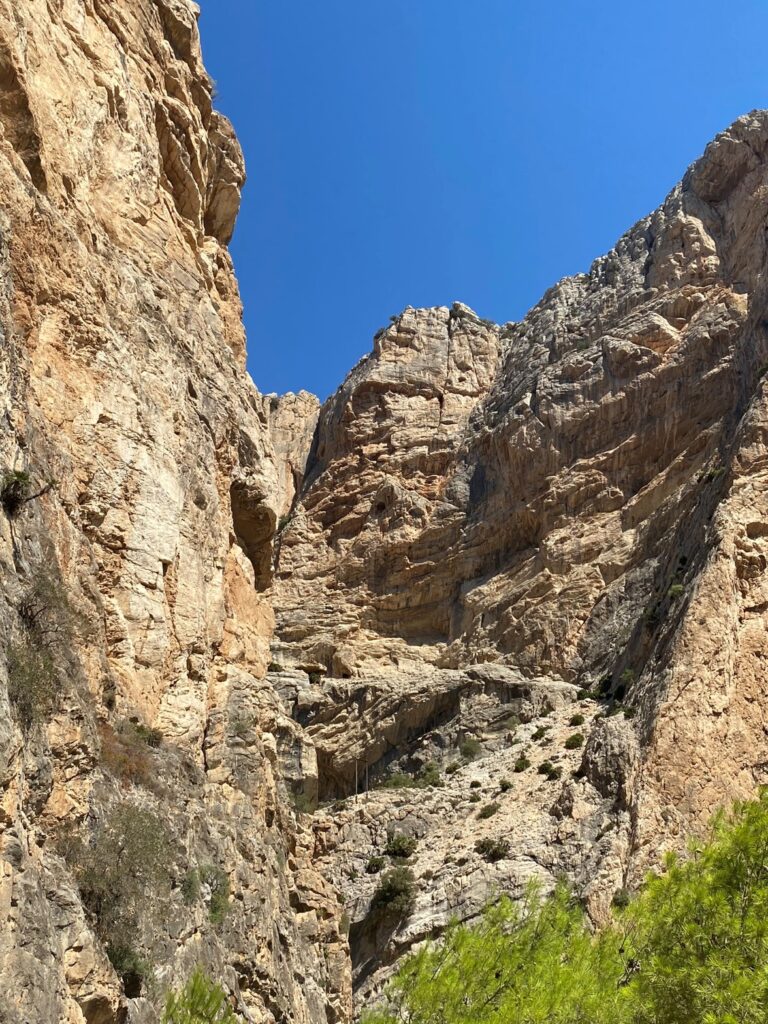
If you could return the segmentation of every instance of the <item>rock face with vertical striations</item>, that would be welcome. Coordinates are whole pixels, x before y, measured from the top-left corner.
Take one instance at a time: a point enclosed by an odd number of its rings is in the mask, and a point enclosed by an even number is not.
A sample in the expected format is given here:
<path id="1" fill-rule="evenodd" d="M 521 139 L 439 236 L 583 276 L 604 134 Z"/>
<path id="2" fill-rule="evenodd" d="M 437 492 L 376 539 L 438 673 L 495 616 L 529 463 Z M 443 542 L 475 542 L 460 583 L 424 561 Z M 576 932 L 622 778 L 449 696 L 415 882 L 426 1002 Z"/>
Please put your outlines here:
<path id="1" fill-rule="evenodd" d="M 0 918 L 0 1015 L 8 1024 L 153 1021 L 165 988 L 182 983 L 197 962 L 223 982 L 248 1021 L 346 1021 L 350 1014 L 347 951 L 337 896 L 312 864 L 313 839 L 288 800 L 277 745 L 301 747 L 301 728 L 287 717 L 265 675 L 274 620 L 270 602 L 272 544 L 280 508 L 279 471 L 260 397 L 245 374 L 240 302 L 226 243 L 232 234 L 245 172 L 232 126 L 211 108 L 211 82 L 201 65 L 195 5 L 184 0 L 0 0 L 0 452 L 5 510 L 0 517 Z"/>

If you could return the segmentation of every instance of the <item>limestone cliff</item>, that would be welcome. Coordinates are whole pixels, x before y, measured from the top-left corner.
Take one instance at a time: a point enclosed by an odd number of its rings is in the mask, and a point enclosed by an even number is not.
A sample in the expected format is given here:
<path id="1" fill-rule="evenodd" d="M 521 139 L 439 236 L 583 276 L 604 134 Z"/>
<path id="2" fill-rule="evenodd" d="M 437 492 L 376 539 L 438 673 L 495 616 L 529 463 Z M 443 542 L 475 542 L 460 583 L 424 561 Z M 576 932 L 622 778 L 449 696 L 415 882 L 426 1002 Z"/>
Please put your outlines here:
<path id="1" fill-rule="evenodd" d="M 372 349 L 323 408 L 312 395 L 259 396 L 246 374 L 239 296 L 227 250 L 245 175 L 233 129 L 213 108 L 191 0 L 0 0 L 0 892 L 0 1020 L 13 1024 L 152 1024 L 166 988 L 180 984 L 198 962 L 223 982 L 242 1019 L 260 1024 L 350 1022 L 353 975 L 361 1001 L 375 993 L 401 955 L 457 915 L 469 920 L 501 889 L 516 894 L 531 875 L 548 884 L 565 871 L 598 921 L 612 899 L 723 802 L 768 781 L 764 717 L 768 547 L 766 498 L 768 314 L 764 280 L 768 215 L 768 113 L 749 114 L 716 139 L 659 209 L 633 228 L 586 274 L 560 282 L 521 323 L 489 324 L 463 305 L 405 312 L 377 335 Z M 397 862 L 390 834 L 417 840 L 408 860 L 418 882 L 411 909 L 393 920 L 371 911 L 382 868 Z"/>
<path id="2" fill-rule="evenodd" d="M 302 490 L 278 548 L 274 600 L 278 629 L 272 657 L 287 670 L 314 673 L 310 687 L 295 685 L 287 703 L 317 746 L 320 794 L 345 798 L 359 786 L 362 771 L 374 786 L 396 768 L 418 779 L 430 762 L 453 773 L 442 789 L 380 791 L 316 822 L 326 870 L 344 886 L 352 919 L 353 962 L 363 992 L 379 984 L 382 966 L 456 914 L 469 918 L 498 887 L 514 892 L 532 871 L 549 883 L 563 870 L 574 880 L 598 919 L 616 892 L 636 882 L 667 846 L 677 846 L 720 805 L 766 781 L 768 750 L 763 720 L 768 512 L 764 505 L 768 307 L 765 290 L 768 165 L 768 113 L 754 111 L 717 138 L 658 210 L 637 224 L 586 274 L 561 281 L 521 322 L 495 328 L 462 307 L 406 312 L 377 337 L 374 349 L 321 411 Z M 383 852 L 387 827 L 404 828 L 420 840 L 412 862 L 419 882 L 415 911 L 382 935 L 369 913 L 374 882 L 360 873 Z M 470 784 L 498 805 L 486 827 L 511 841 L 510 852 L 491 867 L 476 850 Z M 570 694 L 564 707 L 524 707 L 507 674 L 512 670 L 545 692 Z M 467 735 L 479 742 L 479 761 L 458 758 Z M 565 741 L 578 730 L 587 740 L 575 763 Z M 520 723 L 506 726 L 510 705 Z"/>
<path id="3" fill-rule="evenodd" d="M 244 179 L 242 156 L 229 123 L 212 109 L 212 84 L 201 65 L 195 5 L 184 0 L 0 0 L 0 457 L 5 511 L 0 516 L 0 620 L 4 654 L 0 663 L 0 1018 L 13 1024 L 152 1020 L 164 988 L 182 981 L 198 961 L 224 981 L 248 1021 L 347 1020 L 349 999 L 346 945 L 336 894 L 313 868 L 311 834 L 296 818 L 280 775 L 278 745 L 299 734 L 264 678 L 273 621 L 269 597 L 273 535 L 280 510 L 278 471 L 261 399 L 246 376 L 239 296 L 227 251 Z M 131 841 L 140 844 L 137 870 L 127 866 Z M 165 851 L 155 866 L 151 838 Z"/>

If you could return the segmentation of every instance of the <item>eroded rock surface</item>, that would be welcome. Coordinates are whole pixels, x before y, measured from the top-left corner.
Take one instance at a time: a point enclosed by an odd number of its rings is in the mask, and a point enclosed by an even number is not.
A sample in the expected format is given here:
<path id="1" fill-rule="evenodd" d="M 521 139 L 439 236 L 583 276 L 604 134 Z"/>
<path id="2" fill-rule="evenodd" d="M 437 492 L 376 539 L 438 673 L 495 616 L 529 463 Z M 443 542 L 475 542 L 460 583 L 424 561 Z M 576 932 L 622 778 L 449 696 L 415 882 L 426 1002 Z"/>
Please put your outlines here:
<path id="1" fill-rule="evenodd" d="M 296 821 L 280 772 L 276 736 L 301 737 L 265 678 L 273 620 L 269 597 L 273 537 L 281 508 L 279 472 L 260 398 L 244 372 L 244 341 L 238 292 L 227 250 L 245 177 L 240 149 L 230 125 L 211 108 L 211 82 L 201 65 L 195 5 L 184 0 L 0 1 L 0 470 L 28 473 L 35 498 L 0 516 L 0 627 L 5 642 L 0 674 L 0 1016 L 10 1024 L 151 1021 L 166 986 L 181 983 L 198 961 L 224 982 L 248 1021 L 344 1021 L 350 1016 L 347 952 L 336 894 L 312 865 L 312 833 Z M 162 884 L 148 884 L 132 946 L 145 965 L 143 982 L 106 946 L 128 941 L 124 935 L 104 935 L 91 901 L 81 901 L 76 859 L 64 857 L 72 830 L 89 845 L 115 809 L 129 806 L 162 821 L 170 841 Z M 40 680 L 41 658 L 54 662 L 56 695 L 50 713 L 22 728 L 17 693 L 27 658 Z M 211 883 L 194 889 L 197 872 L 230 890 L 225 913 L 213 912 Z"/>
<path id="2" fill-rule="evenodd" d="M 374 348 L 323 408 L 311 394 L 260 397 L 245 372 L 240 302 L 226 246 L 234 227 L 245 171 L 233 128 L 212 108 L 211 85 L 200 60 L 196 6 L 188 0 L 0 0 L 0 632 L 0 1017 L 11 1024 L 152 1024 L 163 994 L 200 962 L 223 983 L 245 1021 L 342 1024 L 352 1019 L 352 974 L 362 1000 L 374 996 L 401 956 L 457 916 L 470 921 L 495 894 L 568 874 L 598 922 L 613 899 L 723 803 L 766 782 L 765 684 L 768 542 L 766 494 L 768 317 L 764 280 L 768 215 L 768 113 L 749 114 L 716 139 L 659 209 L 632 228 L 587 274 L 561 281 L 521 323 L 495 326 L 462 305 L 406 311 L 375 337 Z M 161 868 L 130 877 L 114 928 L 115 899 L 103 899 L 98 850 L 128 850 L 126 820 L 150 862 L 156 824 L 163 829 Z M 414 837 L 415 905 L 394 921 L 370 912 L 381 873 L 396 862 L 388 836 Z"/>
<path id="3" fill-rule="evenodd" d="M 513 849 L 493 867 L 498 885 L 516 891 L 521 850 L 535 847 L 549 877 L 564 869 L 583 891 L 598 921 L 616 889 L 636 883 L 668 846 L 678 848 L 722 803 L 752 794 L 765 777 L 768 754 L 764 729 L 766 510 L 763 506 L 768 315 L 764 279 L 768 206 L 768 113 L 753 111 L 717 138 L 658 210 L 635 225 L 587 274 L 559 282 L 521 322 L 494 328 L 464 308 L 408 311 L 378 337 L 373 351 L 322 409 L 305 479 L 278 550 L 274 595 L 278 631 L 272 657 L 287 670 L 312 674 L 320 696 L 297 684 L 291 706 L 299 722 L 309 709 L 322 724 L 304 723 L 316 746 L 320 794 L 326 777 L 339 796 L 349 784 L 349 758 L 398 765 L 416 742 L 409 721 L 426 743 L 435 726 L 431 710 L 456 707 L 454 675 L 488 663 L 587 690 L 603 707 L 585 721 L 586 747 L 576 776 L 547 783 L 551 803 L 516 805 L 504 821 Z M 407 809 L 407 796 L 379 796 L 321 827 L 323 855 L 341 880 L 346 856 L 374 849 L 388 818 Z M 448 910 L 471 918 L 475 906 L 421 875 L 417 910 L 383 939 L 382 964 L 429 930 L 425 904 L 434 899 L 436 928 Z M 353 958 L 361 991 L 376 989 L 382 975 L 364 926 L 372 883 L 368 878 L 344 883 L 353 922 Z M 418 819 L 431 862 L 459 842 L 444 800 L 459 797 L 451 786 L 419 797 L 416 812 L 433 805 L 431 824 Z M 483 753 L 483 786 L 509 766 L 492 743 Z M 470 888 L 477 862 L 465 850 Z"/>

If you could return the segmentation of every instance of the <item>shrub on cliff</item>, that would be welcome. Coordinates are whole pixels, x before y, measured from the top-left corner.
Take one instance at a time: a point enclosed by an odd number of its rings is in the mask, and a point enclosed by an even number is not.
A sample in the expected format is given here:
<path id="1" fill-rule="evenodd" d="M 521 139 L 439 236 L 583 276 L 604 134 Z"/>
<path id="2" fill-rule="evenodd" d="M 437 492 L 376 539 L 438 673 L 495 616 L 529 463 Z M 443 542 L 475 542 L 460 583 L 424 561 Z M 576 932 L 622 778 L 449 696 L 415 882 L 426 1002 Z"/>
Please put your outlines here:
<path id="1" fill-rule="evenodd" d="M 172 862 L 172 847 L 167 829 L 153 812 L 136 804 L 126 801 L 115 806 L 106 814 L 88 840 L 69 834 L 62 850 L 76 878 L 84 904 L 92 917 L 98 934 L 112 951 L 113 961 L 127 983 L 140 973 L 135 968 L 140 959 L 134 949 L 145 923 L 160 917 L 170 890 L 170 870 Z"/>
<path id="2" fill-rule="evenodd" d="M 415 851 L 417 846 L 417 841 L 415 837 L 395 832 L 389 832 L 388 837 L 387 844 L 385 848 L 385 853 L 392 858 L 401 859 L 407 859 L 411 857 Z"/>
<path id="3" fill-rule="evenodd" d="M 26 640 L 11 644 L 7 647 L 7 663 L 8 695 L 12 710 L 23 731 L 27 732 L 37 723 L 48 720 L 55 709 L 60 690 L 59 680 L 52 657 L 47 651 L 38 649 Z"/>
<path id="4" fill-rule="evenodd" d="M 398 867 L 386 872 L 373 895 L 371 903 L 371 913 L 378 917 L 390 919 L 399 919 L 407 916 L 412 910 L 415 898 L 415 879 L 412 871 L 406 867 Z"/>

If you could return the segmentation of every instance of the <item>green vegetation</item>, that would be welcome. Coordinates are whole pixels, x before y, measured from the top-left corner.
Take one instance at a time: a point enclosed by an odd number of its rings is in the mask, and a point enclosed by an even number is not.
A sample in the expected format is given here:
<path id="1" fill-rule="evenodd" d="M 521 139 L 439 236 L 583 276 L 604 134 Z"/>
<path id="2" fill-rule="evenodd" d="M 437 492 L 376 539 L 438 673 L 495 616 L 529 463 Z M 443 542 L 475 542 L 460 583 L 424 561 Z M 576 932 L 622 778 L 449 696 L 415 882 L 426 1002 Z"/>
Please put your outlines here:
<path id="1" fill-rule="evenodd" d="M 477 841 L 475 845 L 475 850 L 489 862 L 494 863 L 508 856 L 510 849 L 510 842 L 504 839 L 494 839 L 486 837 Z"/>
<path id="2" fill-rule="evenodd" d="M 512 781 L 506 778 L 502 778 L 499 783 L 499 788 L 502 793 L 508 792 L 512 787 Z"/>
<path id="3" fill-rule="evenodd" d="M 386 865 L 386 858 L 380 855 L 375 855 L 370 857 L 366 865 L 366 873 L 371 874 L 379 873 Z"/>
<path id="4" fill-rule="evenodd" d="M 521 755 L 516 761 L 514 767 L 514 773 L 521 773 L 525 771 L 530 768 L 531 764 L 530 760 L 525 755 Z"/>
<path id="5" fill-rule="evenodd" d="M 685 587 L 679 583 L 675 583 L 669 587 L 667 592 L 668 596 L 674 600 L 682 596 L 685 592 Z"/>
<path id="6" fill-rule="evenodd" d="M 583 734 L 579 733 L 575 733 L 567 738 L 564 745 L 566 750 L 572 750 L 581 748 L 585 742 Z"/>
<path id="7" fill-rule="evenodd" d="M 419 770 L 416 775 L 411 775 L 404 772 L 396 772 L 386 777 L 381 781 L 380 786 L 386 789 L 425 788 L 439 787 L 443 786 L 438 764 L 434 761 L 430 761 Z"/>
<path id="8" fill-rule="evenodd" d="M 405 860 L 411 857 L 415 851 L 417 846 L 417 841 L 415 837 L 395 832 L 389 832 L 388 837 L 387 844 L 385 848 L 385 853 L 392 858 Z"/>
<path id="9" fill-rule="evenodd" d="M 484 806 L 477 815 L 478 819 L 484 820 L 493 817 L 498 811 L 500 809 L 500 805 L 496 802 L 491 802 Z"/>
<path id="10" fill-rule="evenodd" d="M 562 768 L 554 765 L 548 760 L 541 763 L 536 771 L 546 777 L 548 781 L 556 781 L 562 777 Z"/>
<path id="11" fill-rule="evenodd" d="M 0 479 L 0 502 L 8 518 L 14 518 L 29 499 L 31 488 L 31 480 L 29 474 L 23 471 L 7 471 Z"/>
<path id="12" fill-rule="evenodd" d="M 101 762 L 106 771 L 125 785 L 138 785 L 159 792 L 159 784 L 152 752 L 159 744 L 162 738 L 161 734 L 128 720 L 119 720 L 114 727 L 107 722 L 99 724 L 99 731 L 101 742 Z"/>
<path id="13" fill-rule="evenodd" d="M 475 759 L 480 755 L 482 747 L 479 741 L 475 738 L 467 738 L 461 743 L 459 748 L 461 755 L 465 760 L 470 761 Z"/>
<path id="14" fill-rule="evenodd" d="M 222 987 L 211 980 L 198 968 L 180 992 L 168 995 L 161 1020 L 162 1024 L 236 1024 L 241 1018 L 233 1013 L 227 996 Z"/>
<path id="15" fill-rule="evenodd" d="M 482 784 L 480 781 L 475 779 L 470 782 L 470 788 L 475 789 L 480 788 Z"/>
<path id="16" fill-rule="evenodd" d="M 470 794 L 469 799 L 471 803 L 478 803 L 482 800 L 480 793 L 476 791 L 472 791 Z"/>
<path id="17" fill-rule="evenodd" d="M 159 916 L 170 893 L 170 867 L 172 863 L 172 846 L 166 828 L 151 811 L 127 801 L 116 805 L 105 816 L 87 842 L 72 833 L 65 836 L 61 849 L 76 878 L 84 904 L 94 920 L 99 937 L 108 944 L 110 958 L 123 979 L 127 991 L 137 995 L 152 969 L 136 949 L 144 922 L 155 916 Z"/>
<path id="18" fill-rule="evenodd" d="M 585 721 L 585 715 L 579 713 L 572 716 L 569 721 L 569 725 L 572 727 L 577 727 L 583 725 Z"/>
<path id="19" fill-rule="evenodd" d="M 82 621 L 74 611 L 58 576 L 48 571 L 40 571 L 22 595 L 17 608 L 20 627 L 16 638 L 9 642 L 6 650 L 9 700 L 15 717 L 24 732 L 52 717 L 65 684 L 62 662 L 75 632 L 82 633 Z"/>
<path id="20" fill-rule="evenodd" d="M 550 726 L 539 726 L 532 735 L 531 739 L 535 742 L 540 740 L 544 738 L 549 730 Z"/>
<path id="21" fill-rule="evenodd" d="M 199 869 L 201 888 L 206 887 L 209 894 L 208 900 L 209 918 L 212 924 L 219 925 L 223 922 L 230 908 L 230 884 L 227 874 L 217 866 L 207 865 Z"/>
<path id="22" fill-rule="evenodd" d="M 736 806 L 731 816 L 717 816 L 707 842 L 694 844 L 686 862 L 668 856 L 662 873 L 650 876 L 642 890 L 633 898 L 623 889 L 614 896 L 615 913 L 600 933 L 592 934 L 579 904 L 563 884 L 544 900 L 537 888 L 530 888 L 519 904 L 505 898 L 487 910 L 478 927 L 452 926 L 442 943 L 427 945 L 406 961 L 389 987 L 386 1007 L 365 1017 L 366 1024 L 438 1024 L 584 1024 L 765 1024 L 768 981 L 768 795 L 764 790 L 756 801 Z"/>
<path id="23" fill-rule="evenodd" d="M 415 879 L 412 871 L 406 867 L 400 867 L 389 870 L 383 877 L 373 896 L 371 904 L 371 913 L 378 918 L 390 920 L 402 918 L 408 916 L 413 908 L 415 897 Z"/>
<path id="24" fill-rule="evenodd" d="M 8 696 L 13 712 L 23 731 L 28 732 L 36 724 L 48 720 L 55 710 L 60 690 L 59 681 L 52 657 L 47 651 L 38 649 L 25 639 L 22 643 L 8 645 L 7 654 Z"/>
<path id="25" fill-rule="evenodd" d="M 455 761 L 449 764 L 445 770 L 447 775 L 451 775 L 457 772 L 462 766 L 461 762 Z"/>

